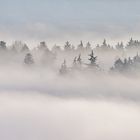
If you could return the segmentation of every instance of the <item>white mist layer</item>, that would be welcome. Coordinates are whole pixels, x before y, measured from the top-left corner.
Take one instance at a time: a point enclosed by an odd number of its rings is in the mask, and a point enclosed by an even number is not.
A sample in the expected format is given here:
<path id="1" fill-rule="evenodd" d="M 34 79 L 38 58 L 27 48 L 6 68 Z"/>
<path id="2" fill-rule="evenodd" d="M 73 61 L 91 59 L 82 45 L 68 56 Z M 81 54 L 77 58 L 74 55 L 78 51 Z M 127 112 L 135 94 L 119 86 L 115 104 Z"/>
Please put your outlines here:
<path id="1" fill-rule="evenodd" d="M 139 105 L 132 103 L 128 103 L 116 102 L 101 100 L 97 100 L 71 99 L 70 100 L 51 97 L 34 93 L 27 93 L 25 94 L 21 92 L 8 93 L 4 92 L 6 93 L 1 93 L 0 98 L 1 107 L 0 108 L 0 139 L 5 140 L 47 140 L 45 139 L 54 140 L 94 140 L 92 139 L 101 140 L 110 140 L 114 139 L 125 140 L 140 140 L 139 128 L 140 130 L 140 124 L 139 120 L 140 116 Z"/>
<path id="2" fill-rule="evenodd" d="M 10 65 L 1 67 L 0 71 L 0 139 L 5 140 L 80 140 L 110 140 L 114 139 L 118 140 L 139 140 L 140 136 L 139 132 L 140 126 L 139 120 L 140 116 L 140 107 L 139 103 L 140 99 L 140 87 L 139 85 L 140 81 L 139 77 L 127 77 L 119 75 L 114 75 L 96 73 L 88 74 L 80 74 L 76 73 L 71 75 L 64 76 L 60 76 L 57 71 L 46 68 L 28 67 Z"/>

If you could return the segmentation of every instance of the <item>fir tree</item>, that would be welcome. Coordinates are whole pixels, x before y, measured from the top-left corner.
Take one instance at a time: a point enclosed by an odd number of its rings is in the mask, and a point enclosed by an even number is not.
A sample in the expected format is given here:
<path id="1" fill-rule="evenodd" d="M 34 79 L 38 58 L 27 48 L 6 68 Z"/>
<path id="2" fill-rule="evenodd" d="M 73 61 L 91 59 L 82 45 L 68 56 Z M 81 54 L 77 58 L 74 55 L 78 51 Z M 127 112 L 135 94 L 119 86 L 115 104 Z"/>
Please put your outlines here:
<path id="1" fill-rule="evenodd" d="M 81 44 L 79 44 L 77 49 L 81 51 L 82 49 L 83 51 L 84 47 L 82 40 L 80 43 Z"/>
<path id="2" fill-rule="evenodd" d="M 40 42 L 40 43 L 38 47 L 39 50 L 42 51 L 49 51 L 48 47 L 47 46 L 45 41 L 44 41 Z"/>
<path id="3" fill-rule="evenodd" d="M 77 62 L 80 66 L 82 63 L 81 54 L 80 53 L 77 59 Z"/>
<path id="4" fill-rule="evenodd" d="M 131 38 L 128 43 L 126 47 L 126 49 L 139 49 L 140 47 L 140 41 L 136 40 L 133 40 L 133 38 Z"/>
<path id="5" fill-rule="evenodd" d="M 97 60 L 97 56 L 94 56 L 93 50 L 92 50 L 90 55 L 88 56 L 90 56 L 89 60 L 90 62 L 90 66 L 97 66 L 96 61 Z"/>
<path id="6" fill-rule="evenodd" d="M 119 50 L 123 50 L 124 48 L 123 42 L 119 43 L 119 41 L 117 45 L 116 44 L 116 49 Z"/>
<path id="7" fill-rule="evenodd" d="M 66 74 L 68 72 L 66 62 L 66 60 L 65 59 L 63 63 L 62 64 L 59 72 L 61 72 L 59 73 L 63 75 Z"/>
<path id="8" fill-rule="evenodd" d="M 136 57 L 135 55 L 133 59 L 134 63 L 140 63 L 140 57 L 138 53 L 137 53 Z"/>
<path id="9" fill-rule="evenodd" d="M 128 60 L 128 64 L 131 65 L 132 65 L 133 61 L 129 56 Z"/>
<path id="10" fill-rule="evenodd" d="M 122 72 L 124 69 L 124 65 L 123 61 L 119 58 L 115 61 L 114 66 L 115 67 L 111 68 L 111 70 L 119 72 Z"/>
<path id="11" fill-rule="evenodd" d="M 74 58 L 73 63 L 73 68 L 79 70 L 81 69 L 82 62 L 81 55 L 80 53 L 77 59 L 77 57 Z"/>
<path id="12" fill-rule="evenodd" d="M 28 65 L 32 65 L 34 62 L 32 55 L 33 54 L 27 53 L 24 59 L 24 63 Z"/>
<path id="13" fill-rule="evenodd" d="M 73 66 L 75 67 L 77 64 L 77 57 L 75 57 L 73 61 Z"/>
<path id="14" fill-rule="evenodd" d="M 68 41 L 65 43 L 64 50 L 66 51 L 70 51 L 71 49 L 71 45 Z"/>
<path id="15" fill-rule="evenodd" d="M 100 48 L 101 49 L 105 51 L 112 49 L 114 48 L 110 48 L 112 47 L 108 44 L 107 43 L 105 38 L 103 42 L 103 43 Z"/>
<path id="16" fill-rule="evenodd" d="M 106 47 L 107 46 L 106 39 L 104 39 L 103 44 L 102 46 Z"/>
<path id="17" fill-rule="evenodd" d="M 2 41 L 0 41 L 0 49 L 2 50 L 6 50 L 6 42 Z"/>

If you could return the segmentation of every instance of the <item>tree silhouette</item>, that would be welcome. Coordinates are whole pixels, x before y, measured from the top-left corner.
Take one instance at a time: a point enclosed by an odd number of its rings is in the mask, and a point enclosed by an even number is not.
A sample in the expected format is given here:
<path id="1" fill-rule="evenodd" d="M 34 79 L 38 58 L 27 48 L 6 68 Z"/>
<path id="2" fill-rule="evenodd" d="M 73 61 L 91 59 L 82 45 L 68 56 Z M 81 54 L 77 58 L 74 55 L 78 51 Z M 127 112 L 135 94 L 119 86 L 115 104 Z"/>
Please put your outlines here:
<path id="1" fill-rule="evenodd" d="M 77 62 L 80 66 L 82 63 L 81 54 L 80 53 L 77 59 Z"/>
<path id="2" fill-rule="evenodd" d="M 119 41 L 117 45 L 116 44 L 116 49 L 119 50 L 123 50 L 124 48 L 123 42 L 119 43 Z"/>
<path id="3" fill-rule="evenodd" d="M 97 58 L 97 56 L 94 56 L 93 50 L 92 49 L 90 56 L 89 54 L 90 58 L 89 59 L 91 67 L 92 66 L 97 66 L 96 62 Z"/>
<path id="4" fill-rule="evenodd" d="M 71 49 L 71 45 L 68 41 L 65 43 L 64 50 L 66 51 L 70 51 Z"/>
<path id="5" fill-rule="evenodd" d="M 88 42 L 86 45 L 86 50 L 91 50 L 91 44 Z"/>
<path id="6" fill-rule="evenodd" d="M 61 72 L 59 73 L 63 75 L 66 74 L 68 72 L 66 62 L 66 60 L 65 59 L 63 63 L 62 64 L 59 72 Z"/>
<path id="7" fill-rule="evenodd" d="M 42 51 L 49 51 L 48 47 L 47 46 L 45 41 L 44 41 L 40 42 L 40 43 L 38 47 L 39 50 Z"/>
<path id="8" fill-rule="evenodd" d="M 24 63 L 28 65 L 32 65 L 34 62 L 33 58 L 31 53 L 27 53 L 24 59 Z"/>
<path id="9" fill-rule="evenodd" d="M 82 51 L 84 48 L 83 42 L 81 41 L 77 48 L 78 50 Z"/>
<path id="10" fill-rule="evenodd" d="M 2 50 L 6 50 L 6 42 L 2 41 L 0 41 L 0 49 Z"/>

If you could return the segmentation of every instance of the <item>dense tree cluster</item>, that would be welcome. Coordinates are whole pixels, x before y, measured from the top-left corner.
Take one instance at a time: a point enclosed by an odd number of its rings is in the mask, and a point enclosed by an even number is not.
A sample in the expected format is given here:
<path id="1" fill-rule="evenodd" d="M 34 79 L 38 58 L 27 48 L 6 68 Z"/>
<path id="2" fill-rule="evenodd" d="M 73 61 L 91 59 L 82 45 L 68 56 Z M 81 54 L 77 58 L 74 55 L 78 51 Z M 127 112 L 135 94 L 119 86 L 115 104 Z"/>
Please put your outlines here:
<path id="1" fill-rule="evenodd" d="M 123 60 L 120 59 L 120 58 L 115 61 L 114 65 L 111 69 L 111 71 L 115 72 L 124 73 L 128 72 L 131 73 L 135 71 L 136 70 L 140 70 L 140 57 L 138 54 L 132 58 L 129 57 L 128 59 L 126 58 Z"/>
<path id="2" fill-rule="evenodd" d="M 88 59 L 89 61 L 89 63 L 83 63 L 82 61 L 81 54 L 79 54 L 79 56 L 74 58 L 72 67 L 70 68 L 69 69 L 66 65 L 66 61 L 65 59 L 61 66 L 60 72 L 61 74 L 65 74 L 69 72 L 71 69 L 71 71 L 75 70 L 79 71 L 92 70 L 96 71 L 99 70 L 99 67 L 97 63 L 96 64 L 97 58 L 97 56 L 94 56 L 93 50 L 92 50 L 90 55 L 89 53 L 90 58 Z"/>
<path id="3" fill-rule="evenodd" d="M 126 46 L 127 49 L 139 49 L 140 47 L 140 41 L 136 40 L 132 40 L 134 39 L 132 37 Z"/>

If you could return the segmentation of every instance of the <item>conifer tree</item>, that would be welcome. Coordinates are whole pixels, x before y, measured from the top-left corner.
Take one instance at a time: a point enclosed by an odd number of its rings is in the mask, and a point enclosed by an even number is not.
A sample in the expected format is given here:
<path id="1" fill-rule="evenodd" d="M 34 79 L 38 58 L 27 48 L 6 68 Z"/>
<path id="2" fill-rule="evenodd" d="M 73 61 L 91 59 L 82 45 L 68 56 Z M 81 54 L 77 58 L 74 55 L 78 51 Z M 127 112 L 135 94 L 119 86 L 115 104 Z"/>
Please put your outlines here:
<path id="1" fill-rule="evenodd" d="M 60 70 L 60 74 L 62 74 L 62 75 L 67 73 L 68 72 L 66 62 L 66 61 L 65 59 L 61 66 Z"/>
<path id="2" fill-rule="evenodd" d="M 90 66 L 97 66 L 96 61 L 97 60 L 97 56 L 94 56 L 93 50 L 92 50 L 90 55 L 88 56 L 90 56 L 89 60 L 90 62 Z"/>
<path id="3" fill-rule="evenodd" d="M 75 67 L 77 64 L 77 57 L 75 57 L 73 61 L 73 66 Z"/>
<path id="4" fill-rule="evenodd" d="M 80 43 L 81 44 L 79 44 L 77 49 L 81 51 L 82 49 L 83 51 L 84 47 L 82 40 Z"/>
<path id="5" fill-rule="evenodd" d="M 44 41 L 40 42 L 40 43 L 38 47 L 39 50 L 44 51 L 49 51 L 48 47 L 47 46 L 45 41 Z"/>
<path id="6" fill-rule="evenodd" d="M 119 58 L 115 61 L 114 66 L 112 69 L 114 71 L 122 72 L 124 69 L 124 65 L 123 61 Z"/>
<path id="7" fill-rule="evenodd" d="M 107 46 L 106 39 L 104 39 L 103 44 L 103 46 Z"/>
<path id="8" fill-rule="evenodd" d="M 34 62 L 33 58 L 31 53 L 27 53 L 24 59 L 24 63 L 28 65 L 32 65 Z"/>
<path id="9" fill-rule="evenodd" d="M 68 41 L 65 43 L 64 50 L 66 51 L 70 51 L 71 49 L 71 45 Z"/>
<path id="10" fill-rule="evenodd" d="M 123 42 L 119 43 L 119 41 L 117 45 L 116 44 L 116 49 L 119 50 L 123 50 L 124 48 Z"/>
<path id="11" fill-rule="evenodd" d="M 77 59 L 77 62 L 80 66 L 82 63 L 81 54 L 80 53 Z"/>
<path id="12" fill-rule="evenodd" d="M 0 49 L 2 50 L 6 50 L 6 42 L 2 41 L 0 41 Z"/>
<path id="13" fill-rule="evenodd" d="M 87 42 L 85 50 L 86 49 L 87 51 L 91 51 L 91 46 L 90 42 Z"/>
<path id="14" fill-rule="evenodd" d="M 101 49 L 104 51 L 109 51 L 107 50 L 113 49 L 109 44 L 108 45 L 105 38 L 103 42 L 103 43 L 100 48 Z"/>

